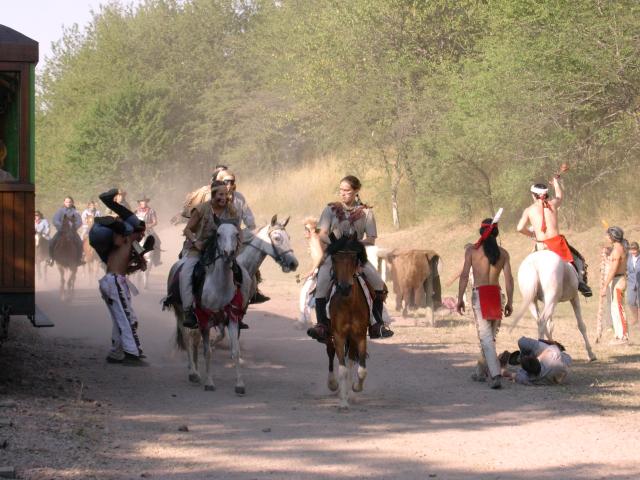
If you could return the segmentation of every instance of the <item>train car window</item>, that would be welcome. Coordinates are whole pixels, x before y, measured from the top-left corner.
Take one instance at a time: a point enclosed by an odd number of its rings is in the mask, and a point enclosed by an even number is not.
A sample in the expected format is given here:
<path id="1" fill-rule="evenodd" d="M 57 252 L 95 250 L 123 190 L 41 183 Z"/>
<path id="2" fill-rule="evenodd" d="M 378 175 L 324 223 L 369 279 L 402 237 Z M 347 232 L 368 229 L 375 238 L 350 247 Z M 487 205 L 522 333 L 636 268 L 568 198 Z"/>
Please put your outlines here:
<path id="1" fill-rule="evenodd" d="M 0 72 L 0 183 L 19 181 L 20 149 L 20 72 Z"/>

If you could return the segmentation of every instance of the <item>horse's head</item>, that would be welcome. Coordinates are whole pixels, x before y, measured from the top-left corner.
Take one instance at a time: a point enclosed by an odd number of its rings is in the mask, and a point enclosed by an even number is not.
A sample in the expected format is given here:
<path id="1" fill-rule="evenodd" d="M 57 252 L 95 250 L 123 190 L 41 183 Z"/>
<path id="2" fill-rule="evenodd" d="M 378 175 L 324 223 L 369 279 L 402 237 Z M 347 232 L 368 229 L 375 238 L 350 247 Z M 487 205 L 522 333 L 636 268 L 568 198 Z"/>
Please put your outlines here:
<path id="1" fill-rule="evenodd" d="M 277 215 L 274 215 L 269 225 L 261 229 L 257 235 L 270 246 L 263 252 L 273 258 L 281 267 L 284 273 L 297 270 L 298 262 L 290 245 L 290 239 L 288 234 L 285 229 L 289 221 L 288 217 L 284 222 L 279 223 L 277 219 Z"/>
<path id="2" fill-rule="evenodd" d="M 224 262 L 230 264 L 236 256 L 239 245 L 239 231 L 235 223 L 222 221 L 217 217 L 213 217 L 217 226 L 216 233 L 206 243 L 202 257 L 202 260 L 205 266 L 212 266 L 218 258 L 222 258 Z"/>
<path id="3" fill-rule="evenodd" d="M 331 243 L 327 249 L 327 253 L 331 256 L 333 269 L 336 283 L 336 287 L 339 293 L 344 296 L 348 296 L 351 292 L 359 266 L 367 261 L 366 252 L 365 248 L 358 240 L 356 234 L 349 236 L 344 236 L 337 240 L 333 234 L 330 235 Z"/>
<path id="4" fill-rule="evenodd" d="M 236 256 L 239 246 L 240 241 L 239 236 L 239 231 L 235 224 L 230 222 L 221 222 L 216 231 L 217 241 L 217 248 L 219 253 L 226 263 L 231 263 Z"/>

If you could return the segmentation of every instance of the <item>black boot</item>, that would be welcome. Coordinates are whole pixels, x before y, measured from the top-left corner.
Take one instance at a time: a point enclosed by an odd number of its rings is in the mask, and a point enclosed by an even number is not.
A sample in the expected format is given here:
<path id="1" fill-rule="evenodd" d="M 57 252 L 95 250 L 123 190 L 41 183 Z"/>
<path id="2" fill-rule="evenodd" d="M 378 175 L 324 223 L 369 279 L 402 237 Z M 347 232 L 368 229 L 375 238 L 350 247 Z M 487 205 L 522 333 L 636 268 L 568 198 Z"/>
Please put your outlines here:
<path id="1" fill-rule="evenodd" d="M 383 308 L 383 298 L 384 292 L 376 292 L 375 299 L 374 297 L 372 311 L 376 324 L 369 326 L 369 335 L 371 339 L 386 338 L 393 336 L 394 332 L 387 327 L 384 323 L 382 314 Z"/>
<path id="2" fill-rule="evenodd" d="M 591 297 L 593 294 L 591 289 L 585 282 L 581 281 L 580 281 L 578 286 L 578 290 L 587 298 Z"/>
<path id="3" fill-rule="evenodd" d="M 315 304 L 317 323 L 314 327 L 307 329 L 307 335 L 321 343 L 325 343 L 326 344 L 330 336 L 330 329 L 329 320 L 327 317 L 326 310 L 327 300 L 324 298 L 315 298 Z"/>
<path id="4" fill-rule="evenodd" d="M 252 298 L 250 302 L 250 304 L 257 304 L 266 302 L 270 300 L 270 297 L 267 296 L 262 293 L 257 289 L 256 292 Z"/>
<path id="5" fill-rule="evenodd" d="M 187 328 L 196 329 L 198 326 L 198 322 L 193 308 L 191 307 L 184 312 L 184 317 L 183 326 Z"/>

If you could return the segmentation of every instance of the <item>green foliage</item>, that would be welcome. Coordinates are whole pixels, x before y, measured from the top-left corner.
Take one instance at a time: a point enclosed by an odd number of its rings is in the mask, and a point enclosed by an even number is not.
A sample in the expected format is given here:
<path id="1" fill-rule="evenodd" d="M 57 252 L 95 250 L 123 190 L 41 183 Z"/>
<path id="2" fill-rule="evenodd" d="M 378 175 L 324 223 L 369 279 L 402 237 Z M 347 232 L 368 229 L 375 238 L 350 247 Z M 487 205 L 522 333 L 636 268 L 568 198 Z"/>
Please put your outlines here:
<path id="1" fill-rule="evenodd" d="M 193 184 L 203 181 L 215 163 L 228 162 L 241 176 L 265 179 L 329 154 L 337 156 L 344 165 L 344 172 L 327 171 L 337 179 L 349 170 L 360 174 L 378 193 L 371 197 L 382 220 L 411 223 L 434 211 L 463 218 L 485 216 L 503 205 L 508 219 L 514 219 L 529 197 L 526 193 L 531 182 L 548 180 L 562 162 L 568 162 L 566 220 L 577 225 L 588 220 L 629 184 L 624 173 L 637 167 L 640 126 L 640 4 L 630 0 L 611 2 L 541 0 L 259 0 L 148 0 L 135 9 L 112 2 L 100 10 L 84 33 L 71 27 L 58 44 L 40 79 L 37 147 L 40 202 L 52 201 L 68 190 L 88 195 L 107 184 L 127 182 L 127 189 L 144 189 L 187 171 Z M 637 209 L 636 196 L 628 195 L 619 205 Z M 180 184 L 164 185 L 169 194 L 182 195 Z"/>

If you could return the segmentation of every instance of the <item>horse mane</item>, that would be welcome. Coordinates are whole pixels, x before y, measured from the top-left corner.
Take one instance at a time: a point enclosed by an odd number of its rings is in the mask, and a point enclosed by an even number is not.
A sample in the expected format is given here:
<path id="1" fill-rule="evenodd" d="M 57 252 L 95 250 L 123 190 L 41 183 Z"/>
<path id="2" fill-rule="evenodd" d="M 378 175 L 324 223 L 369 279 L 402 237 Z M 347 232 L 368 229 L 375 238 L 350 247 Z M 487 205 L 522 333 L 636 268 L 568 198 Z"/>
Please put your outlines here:
<path id="1" fill-rule="evenodd" d="M 343 236 L 338 239 L 332 232 L 329 236 L 331 241 L 326 250 L 329 255 L 333 255 L 341 251 L 345 252 L 355 252 L 360 263 L 363 264 L 367 263 L 368 259 L 365 246 L 358 240 L 356 235 L 350 236 Z"/>
<path id="2" fill-rule="evenodd" d="M 217 248 L 217 235 L 211 235 L 206 241 L 203 250 L 200 261 L 205 266 L 213 264 L 215 260 Z"/>

